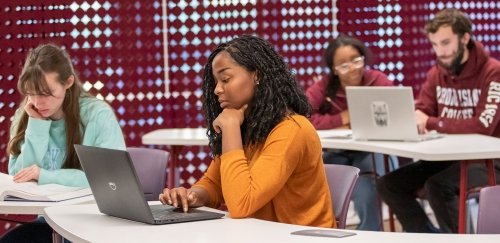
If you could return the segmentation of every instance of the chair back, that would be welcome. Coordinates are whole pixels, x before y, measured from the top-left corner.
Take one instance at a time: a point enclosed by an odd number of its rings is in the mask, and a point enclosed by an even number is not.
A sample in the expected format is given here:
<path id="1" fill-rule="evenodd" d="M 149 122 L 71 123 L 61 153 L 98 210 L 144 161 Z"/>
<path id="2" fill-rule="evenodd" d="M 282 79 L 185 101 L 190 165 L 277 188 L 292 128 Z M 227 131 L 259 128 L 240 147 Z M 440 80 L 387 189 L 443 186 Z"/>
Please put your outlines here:
<path id="1" fill-rule="evenodd" d="M 328 182 L 335 215 L 337 223 L 337 227 L 341 229 L 345 229 L 346 225 L 346 220 L 352 193 L 359 175 L 359 169 L 355 167 L 351 166 L 331 164 L 326 164 L 324 165 Z"/>
<path id="2" fill-rule="evenodd" d="M 154 201 L 158 200 L 158 197 L 165 187 L 166 171 L 169 155 L 170 154 L 166 151 L 158 149 L 146 148 L 138 148 L 128 147 L 127 149 L 133 162 L 136 173 L 143 188 L 146 200 L 150 201 Z"/>
<path id="3" fill-rule="evenodd" d="M 500 212 L 499 208 L 500 198 L 500 185 L 496 185 L 498 186 L 485 187 L 481 189 L 479 199 L 477 231 L 478 234 L 500 234 Z"/>

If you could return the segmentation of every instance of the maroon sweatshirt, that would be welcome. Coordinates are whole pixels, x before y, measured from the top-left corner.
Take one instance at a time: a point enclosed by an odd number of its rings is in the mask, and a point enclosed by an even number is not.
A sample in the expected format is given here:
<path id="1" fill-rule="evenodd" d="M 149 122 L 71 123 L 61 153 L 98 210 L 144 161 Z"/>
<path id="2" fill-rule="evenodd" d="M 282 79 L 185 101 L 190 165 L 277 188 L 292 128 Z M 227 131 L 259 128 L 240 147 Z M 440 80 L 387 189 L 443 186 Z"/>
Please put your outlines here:
<path id="1" fill-rule="evenodd" d="M 329 81 L 327 76 L 314 84 L 307 89 L 306 94 L 313 110 L 312 115 L 310 119 L 315 128 L 319 130 L 336 128 L 342 126 L 342 122 L 340 113 L 348 109 L 345 90 L 339 88 L 336 94 L 336 98 L 331 102 L 332 108 L 328 114 L 321 114 L 318 112 L 319 108 L 325 100 L 326 87 Z M 362 86 L 391 86 L 393 85 L 392 81 L 388 80 L 387 76 L 381 72 L 376 70 L 365 70 L 362 80 Z"/>
<path id="2" fill-rule="evenodd" d="M 427 78 L 423 86 L 416 104 L 416 109 L 420 110 L 429 116 L 426 126 L 427 130 L 435 130 L 441 133 L 457 134 L 472 133 L 476 133 L 498 137 L 500 137 L 498 106 L 500 99 L 500 62 L 490 57 L 481 43 L 475 42 L 473 47 L 469 51 L 469 57 L 463 69 L 458 76 L 454 76 L 445 68 L 437 64 L 430 69 L 427 74 Z"/>

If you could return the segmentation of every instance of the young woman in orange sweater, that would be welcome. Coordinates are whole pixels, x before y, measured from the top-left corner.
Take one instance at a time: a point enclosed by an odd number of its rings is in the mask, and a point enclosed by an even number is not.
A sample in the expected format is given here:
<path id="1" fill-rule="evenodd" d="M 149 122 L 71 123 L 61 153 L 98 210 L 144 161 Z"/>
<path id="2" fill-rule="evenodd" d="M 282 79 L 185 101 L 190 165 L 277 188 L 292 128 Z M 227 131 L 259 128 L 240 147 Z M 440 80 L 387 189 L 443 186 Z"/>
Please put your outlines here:
<path id="1" fill-rule="evenodd" d="M 282 58 L 267 41 L 255 36 L 241 36 L 218 46 L 209 57 L 205 68 L 203 88 L 204 98 L 203 106 L 208 126 L 207 133 L 213 159 L 204 176 L 189 189 L 181 187 L 170 189 L 166 188 L 159 197 L 163 203 L 181 207 L 186 211 L 188 207 L 210 206 L 216 208 L 225 203 L 232 218 L 242 218 L 249 217 L 285 223 L 325 227 L 336 227 L 329 190 L 323 165 L 321 144 L 314 128 L 307 118 L 310 114 L 311 110 L 306 97 Z"/>

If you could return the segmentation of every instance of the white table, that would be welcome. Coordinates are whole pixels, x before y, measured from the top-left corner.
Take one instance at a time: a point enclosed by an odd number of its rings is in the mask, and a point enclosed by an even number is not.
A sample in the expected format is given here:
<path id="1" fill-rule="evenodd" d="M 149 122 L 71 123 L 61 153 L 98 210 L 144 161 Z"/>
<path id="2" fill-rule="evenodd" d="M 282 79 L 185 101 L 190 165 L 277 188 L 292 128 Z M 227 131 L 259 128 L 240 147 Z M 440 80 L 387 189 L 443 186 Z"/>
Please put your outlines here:
<path id="1" fill-rule="evenodd" d="M 380 153 L 431 161 L 439 161 L 454 160 L 461 161 L 460 172 L 459 227 L 458 232 L 465 233 L 465 214 L 467 181 L 467 167 L 471 160 L 487 159 L 488 172 L 488 184 L 492 186 L 496 184 L 492 158 L 500 158 L 500 139 L 494 137 L 476 134 L 449 134 L 441 138 L 420 142 L 401 142 L 379 141 L 358 141 L 351 139 L 334 139 L 328 138 L 324 135 L 321 137 L 322 148 L 333 148 L 354 150 Z M 327 130 L 322 132 L 328 134 Z"/>
<path id="2" fill-rule="evenodd" d="M 354 231 L 357 235 L 339 239 L 291 235 L 291 232 L 304 229 L 320 229 L 318 228 L 285 224 L 254 219 L 233 219 L 227 218 L 203 221 L 165 225 L 149 225 L 137 222 L 125 220 L 104 215 L 99 212 L 95 204 L 86 205 L 60 206 L 45 208 L 46 220 L 53 229 L 64 237 L 74 242 L 189 242 L 212 243 L 257 242 L 262 243 L 273 242 L 306 242 L 310 243 L 321 242 L 342 242 L 346 243 L 357 242 L 383 242 L 387 243 L 394 242 L 417 243 L 430 242 L 479 243 L 497 243 L 500 239 L 500 235 L 475 235 L 407 233 Z"/>
<path id="3" fill-rule="evenodd" d="M 183 146 L 208 146 L 209 142 L 206 133 L 206 128 L 172 128 L 168 129 L 161 129 L 153 131 L 143 135 L 142 140 L 142 144 L 153 145 L 166 145 L 170 146 L 170 157 L 168 173 L 168 186 L 172 188 L 175 184 L 175 180 L 176 168 L 178 165 L 179 160 L 179 156 Z"/>
<path id="4" fill-rule="evenodd" d="M 175 184 L 175 178 L 176 168 L 178 165 L 180 152 L 182 151 L 183 146 L 208 146 L 209 142 L 206 132 L 206 128 L 167 128 L 165 129 L 158 129 L 145 134 L 142 137 L 142 143 L 148 145 L 165 145 L 170 146 L 170 156 L 168 176 L 168 186 L 172 188 Z M 317 132 L 321 135 L 319 136 L 327 137 L 341 133 L 350 133 L 350 130 L 325 130 Z"/>
<path id="5" fill-rule="evenodd" d="M 166 128 L 152 131 L 143 135 L 142 138 L 142 143 L 148 145 L 165 145 L 170 146 L 170 156 L 168 176 L 168 186 L 172 188 L 175 184 L 175 178 L 176 168 L 178 165 L 180 152 L 182 151 L 183 146 L 208 146 L 209 142 L 206 132 L 206 128 Z M 326 130 L 318 131 L 319 137 L 343 136 L 351 133 L 350 130 L 345 130 L 334 129 L 330 130 Z"/>
<path id="6" fill-rule="evenodd" d="M 500 158 L 500 139 L 488 136 L 473 134 L 466 134 L 446 135 L 442 138 L 420 142 L 401 142 L 379 141 L 358 141 L 345 137 L 351 132 L 348 130 L 342 130 L 334 129 L 317 131 L 323 148 L 330 148 L 352 150 L 380 153 L 387 155 L 393 155 L 431 161 L 439 161 L 454 160 L 461 161 L 461 175 L 459 218 L 459 232 L 465 232 L 465 209 L 468 160 L 487 159 Z M 174 181 L 176 168 L 182 147 L 186 145 L 208 145 L 208 139 L 206 135 L 206 128 L 176 128 L 172 129 L 164 129 L 156 130 L 146 134 L 142 138 L 143 144 L 164 145 L 171 145 L 171 159 L 169 165 L 169 186 L 175 185 Z M 493 163 L 490 159 L 487 164 L 489 172 L 489 185 L 495 185 L 495 177 Z"/>
<path id="7" fill-rule="evenodd" d="M 324 137 L 320 139 L 323 148 L 333 148 L 390 154 L 403 157 L 433 161 L 458 160 L 468 160 L 483 159 L 500 158 L 500 139 L 494 137 L 476 134 L 449 134 L 437 139 L 419 142 L 372 141 L 358 141 L 351 139 L 333 139 Z"/>
<path id="8" fill-rule="evenodd" d="M 81 197 L 62 201 L 58 202 L 52 202 L 20 201 L 0 201 L 0 214 L 12 214 L 35 215 L 44 215 L 45 213 L 44 209 L 48 207 L 55 206 L 64 206 L 84 204 L 91 204 L 96 203 L 92 194 L 87 196 Z M 53 242 L 62 242 L 58 234 L 54 233 L 53 236 Z"/>
<path id="9" fill-rule="evenodd" d="M 163 129 L 155 130 L 143 135 L 142 140 L 143 144 L 162 145 L 173 145 L 180 146 L 189 145 L 208 146 L 208 139 L 206 133 L 206 128 L 169 128 L 167 129 Z"/>

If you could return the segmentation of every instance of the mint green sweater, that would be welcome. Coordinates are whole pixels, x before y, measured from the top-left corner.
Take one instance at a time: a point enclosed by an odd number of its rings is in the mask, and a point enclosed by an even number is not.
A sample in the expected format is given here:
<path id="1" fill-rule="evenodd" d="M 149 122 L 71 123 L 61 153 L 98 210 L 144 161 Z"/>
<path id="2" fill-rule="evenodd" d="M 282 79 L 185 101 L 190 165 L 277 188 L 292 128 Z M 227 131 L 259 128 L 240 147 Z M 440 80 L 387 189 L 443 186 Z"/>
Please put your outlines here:
<path id="1" fill-rule="evenodd" d="M 26 129 L 24 141 L 21 145 L 21 153 L 17 156 L 10 155 L 8 168 L 9 174 L 14 175 L 22 169 L 35 164 L 41 168 L 38 183 L 43 184 L 55 183 L 70 186 L 88 187 L 88 182 L 83 171 L 78 169 L 61 169 L 66 156 L 66 140 L 64 119 L 55 121 L 30 118 Z M 80 109 L 81 123 L 83 126 L 83 137 L 82 144 L 92 146 L 124 150 L 126 149 L 123 135 L 112 108 L 105 102 L 93 97 L 80 97 Z M 14 134 L 21 115 L 23 111 L 17 110 L 11 127 L 10 134 Z"/>

